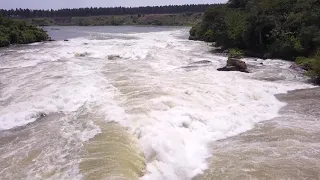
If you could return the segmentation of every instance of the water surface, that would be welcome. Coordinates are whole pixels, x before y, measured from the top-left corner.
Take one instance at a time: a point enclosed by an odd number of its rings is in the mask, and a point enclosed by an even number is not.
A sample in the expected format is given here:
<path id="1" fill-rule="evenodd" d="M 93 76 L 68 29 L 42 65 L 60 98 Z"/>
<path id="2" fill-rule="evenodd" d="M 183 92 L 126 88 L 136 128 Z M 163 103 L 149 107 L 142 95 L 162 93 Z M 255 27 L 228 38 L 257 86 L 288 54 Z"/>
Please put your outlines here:
<path id="1" fill-rule="evenodd" d="M 237 72 L 218 72 L 216 68 L 224 66 L 227 58 L 212 54 L 211 49 L 205 42 L 187 41 L 189 28 L 141 27 L 59 27 L 60 31 L 48 26 L 49 34 L 58 41 L 11 47 L 0 50 L 0 162 L 0 179 L 160 179 L 193 179 L 204 172 L 204 179 L 219 179 L 234 178 L 224 174 L 220 175 L 214 171 L 225 172 L 224 168 L 231 169 L 224 162 L 220 164 L 212 163 L 220 152 L 228 152 L 225 147 L 216 149 L 211 146 L 227 142 L 236 148 L 226 155 L 228 163 L 231 157 L 240 157 L 245 151 L 237 146 L 245 146 L 245 142 L 220 141 L 252 129 L 260 122 L 278 117 L 280 109 L 287 104 L 278 100 L 274 95 L 296 89 L 313 87 L 305 83 L 304 76 L 289 68 L 292 63 L 279 60 L 263 60 L 246 59 L 252 73 L 248 74 Z M 193 63 L 205 60 L 213 63 L 196 65 Z M 249 180 L 249 176 L 234 176 Z M 260 158 L 266 158 L 266 154 L 260 153 Z M 261 163 L 250 160 L 247 164 Z M 244 172 L 233 171 L 236 175 Z M 301 175 L 292 177 L 305 177 Z"/>

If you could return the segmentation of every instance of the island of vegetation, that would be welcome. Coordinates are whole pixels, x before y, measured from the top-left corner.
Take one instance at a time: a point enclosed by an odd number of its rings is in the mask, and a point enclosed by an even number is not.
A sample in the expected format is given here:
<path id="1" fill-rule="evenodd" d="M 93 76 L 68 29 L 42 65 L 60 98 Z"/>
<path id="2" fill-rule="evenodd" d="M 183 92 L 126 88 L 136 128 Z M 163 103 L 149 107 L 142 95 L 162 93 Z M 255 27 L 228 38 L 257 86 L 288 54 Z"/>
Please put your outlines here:
<path id="1" fill-rule="evenodd" d="M 22 20 L 16 20 L 5 18 L 4 19 L 0 13 L 0 47 L 5 47 L 10 45 L 11 44 L 26 44 L 35 42 L 39 42 L 48 40 L 49 38 L 47 34 L 43 29 L 30 25 L 24 21 Z"/>
<path id="2" fill-rule="evenodd" d="M 296 60 L 297 64 L 307 70 L 312 79 L 319 82 L 320 76 L 320 0 L 230 0 L 227 4 L 207 9 L 201 22 L 194 26 L 190 31 L 190 39 L 211 42 L 222 51 L 228 50 L 234 52 L 242 53 L 247 56 L 259 57 L 264 59 L 269 58 L 279 58 L 292 61 Z"/>

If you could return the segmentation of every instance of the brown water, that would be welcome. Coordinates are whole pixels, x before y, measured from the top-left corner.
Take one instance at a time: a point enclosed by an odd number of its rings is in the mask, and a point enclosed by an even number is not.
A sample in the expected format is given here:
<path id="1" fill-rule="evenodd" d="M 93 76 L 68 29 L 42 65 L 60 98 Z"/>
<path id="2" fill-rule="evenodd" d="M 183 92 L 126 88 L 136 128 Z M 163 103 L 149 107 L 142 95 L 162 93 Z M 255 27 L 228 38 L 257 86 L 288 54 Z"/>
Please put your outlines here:
<path id="1" fill-rule="evenodd" d="M 59 27 L 61 31 L 48 31 L 59 41 L 5 48 L 0 50 L 0 179 L 10 180 L 23 179 L 81 180 L 112 179 L 173 180 L 210 179 L 319 179 L 319 127 L 317 110 L 319 95 L 318 90 L 295 91 L 279 96 L 280 102 L 274 95 L 292 90 L 312 87 L 301 73 L 289 68 L 292 63 L 279 60 L 265 60 L 245 59 L 252 73 L 228 72 L 218 72 L 216 69 L 225 65 L 227 58 L 212 54 L 211 49 L 206 43 L 187 40 L 189 28 L 143 27 L 129 27 Z"/>
<path id="2" fill-rule="evenodd" d="M 282 108 L 280 112 L 281 116 L 267 122 L 260 123 L 252 130 L 235 137 L 213 143 L 212 148 L 213 152 L 213 156 L 210 161 L 210 169 L 196 179 L 203 179 L 207 180 L 220 179 L 237 180 L 235 179 L 266 180 L 298 180 L 302 179 L 309 180 L 316 180 L 320 179 L 320 113 L 319 109 L 320 105 L 320 87 L 315 89 L 299 90 L 290 92 L 287 94 L 277 95 L 278 99 L 287 103 L 286 107 Z"/>

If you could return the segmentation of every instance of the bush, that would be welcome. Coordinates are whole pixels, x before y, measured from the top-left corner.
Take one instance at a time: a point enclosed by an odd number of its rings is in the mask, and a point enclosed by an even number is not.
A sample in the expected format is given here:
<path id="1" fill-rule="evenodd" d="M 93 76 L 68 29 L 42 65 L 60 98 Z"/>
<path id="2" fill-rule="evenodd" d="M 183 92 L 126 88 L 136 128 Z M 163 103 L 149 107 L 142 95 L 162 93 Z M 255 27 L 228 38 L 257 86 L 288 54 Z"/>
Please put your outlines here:
<path id="1" fill-rule="evenodd" d="M 300 57 L 296 59 L 296 63 L 300 66 L 309 71 L 305 74 L 311 77 L 314 82 L 319 83 L 320 83 L 320 51 L 318 51 L 318 53 L 312 58 L 310 58 Z"/>
<path id="2" fill-rule="evenodd" d="M 9 41 L 8 37 L 3 34 L 2 35 L 0 31 L 0 47 L 5 47 L 10 45 L 10 41 Z"/>
<path id="3" fill-rule="evenodd" d="M 229 53 L 229 57 L 232 58 L 239 58 L 239 59 L 244 57 L 244 54 L 242 50 L 238 49 L 231 49 Z"/>
<path id="4" fill-rule="evenodd" d="M 293 60 L 300 56 L 306 57 L 311 56 L 316 49 L 320 48 L 320 3 L 315 0 L 305 0 L 301 1 L 293 0 L 231 0 L 225 5 L 221 5 L 207 9 L 201 23 L 193 27 L 190 31 L 190 39 L 209 41 L 214 41 L 217 46 L 223 49 L 242 49 L 248 56 L 248 54 L 262 58 L 280 58 L 288 60 Z"/>
<path id="5" fill-rule="evenodd" d="M 48 36 L 46 32 L 42 29 L 32 26 L 28 25 L 26 22 L 19 20 L 14 20 L 6 18 L 1 17 L 0 26 L 0 47 L 8 46 L 11 44 L 24 44 L 43 41 L 48 40 Z"/>

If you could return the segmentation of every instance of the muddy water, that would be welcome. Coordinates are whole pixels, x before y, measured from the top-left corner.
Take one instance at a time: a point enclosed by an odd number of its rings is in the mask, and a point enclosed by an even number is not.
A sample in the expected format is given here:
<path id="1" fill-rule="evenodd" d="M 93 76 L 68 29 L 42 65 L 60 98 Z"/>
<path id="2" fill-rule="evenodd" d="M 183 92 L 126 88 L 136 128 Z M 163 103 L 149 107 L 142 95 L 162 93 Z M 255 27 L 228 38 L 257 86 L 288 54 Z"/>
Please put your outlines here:
<path id="1" fill-rule="evenodd" d="M 58 41 L 5 48 L 0 51 L 0 179 L 50 179 L 54 180 L 69 179 L 132 179 L 155 180 L 189 180 L 197 177 L 204 179 L 282 179 L 290 179 L 316 178 L 318 165 L 317 122 L 309 111 L 304 111 L 316 103 L 308 101 L 309 96 L 301 100 L 295 98 L 306 94 L 286 95 L 279 101 L 274 95 L 298 89 L 312 88 L 303 75 L 290 68 L 292 63 L 279 60 L 267 60 L 245 59 L 252 73 L 247 74 L 238 72 L 219 72 L 215 69 L 225 65 L 227 58 L 210 53 L 212 48 L 205 43 L 187 40 L 189 28 L 143 27 L 59 27 L 59 31 L 48 29 L 49 33 Z M 301 122 L 302 110 L 306 113 L 305 121 Z M 302 104 L 304 109 L 297 107 Z M 285 107 L 287 100 L 289 105 Z"/>
<path id="2" fill-rule="evenodd" d="M 270 121 L 258 124 L 257 127 L 252 130 L 235 137 L 215 142 L 212 146 L 213 156 L 210 162 L 210 168 L 202 175 L 195 179 L 227 179 L 231 180 L 242 179 L 263 179 L 267 180 L 290 179 L 298 179 L 315 180 L 320 179 L 320 113 L 319 109 L 320 105 L 320 87 L 313 89 L 291 91 L 287 94 L 283 94 L 277 95 L 279 100 L 289 104 L 280 110 L 280 116 Z"/>

